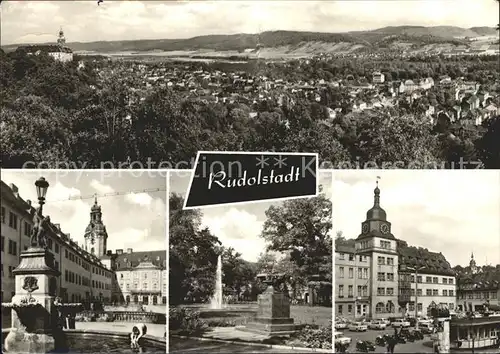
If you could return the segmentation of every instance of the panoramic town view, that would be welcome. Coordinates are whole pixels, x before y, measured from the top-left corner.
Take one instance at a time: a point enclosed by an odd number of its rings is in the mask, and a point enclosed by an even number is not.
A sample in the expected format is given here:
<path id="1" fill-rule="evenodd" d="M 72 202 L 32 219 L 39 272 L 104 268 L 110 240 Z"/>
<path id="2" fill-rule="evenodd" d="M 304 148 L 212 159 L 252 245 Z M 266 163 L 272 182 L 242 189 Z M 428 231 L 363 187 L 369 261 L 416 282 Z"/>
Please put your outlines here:
<path id="1" fill-rule="evenodd" d="M 166 305 L 168 296 L 166 254 L 166 178 L 160 173 L 138 174 L 109 172 L 105 177 L 98 171 L 60 173 L 56 171 L 16 171 L 2 170 L 1 190 L 2 268 L 1 286 L 2 306 L 2 353 L 126 353 L 139 352 L 166 353 Z M 134 336 L 134 326 L 140 330 L 137 340 Z M 143 190 L 137 190 L 137 184 L 142 186 Z"/>
<path id="2" fill-rule="evenodd" d="M 183 202 L 192 176 L 188 173 L 170 171 L 169 183 L 169 352 L 231 353 L 238 352 L 301 353 L 305 351 L 332 352 L 332 261 L 331 172 L 323 172 L 318 177 L 321 191 L 317 197 L 220 206 L 201 209 L 182 210 Z"/>
<path id="3" fill-rule="evenodd" d="M 492 0 L 459 0 L 460 6 L 450 7 L 448 1 L 253 1 L 101 1 L 2 2 L 2 47 L 0 53 L 2 166 L 14 168 L 190 168 L 198 150 L 319 152 L 323 168 L 498 168 L 500 164 L 498 1 Z"/>
<path id="4" fill-rule="evenodd" d="M 498 353 L 500 345 L 500 204 L 500 171 L 459 171 L 334 171 L 332 192 L 334 196 L 333 211 L 335 238 L 335 276 L 334 299 L 336 352 L 419 353 Z M 469 193 L 456 193 L 466 188 Z"/>

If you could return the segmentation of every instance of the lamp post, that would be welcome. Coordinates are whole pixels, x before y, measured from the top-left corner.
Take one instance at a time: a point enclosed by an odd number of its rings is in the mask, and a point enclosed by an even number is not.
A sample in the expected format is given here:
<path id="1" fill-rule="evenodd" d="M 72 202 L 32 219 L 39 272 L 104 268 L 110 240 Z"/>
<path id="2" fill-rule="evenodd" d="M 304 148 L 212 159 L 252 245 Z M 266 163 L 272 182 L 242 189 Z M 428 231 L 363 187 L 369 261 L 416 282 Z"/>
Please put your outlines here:
<path id="1" fill-rule="evenodd" d="M 418 330 L 418 278 L 417 280 L 418 275 L 418 271 L 419 271 L 425 268 L 425 266 L 421 266 L 419 267 L 406 267 L 406 269 L 414 272 L 415 278 L 415 285 L 416 283 L 415 290 L 415 329 Z"/>
<path id="2" fill-rule="evenodd" d="M 49 185 L 49 184 L 45 179 L 44 177 L 40 177 L 35 183 L 36 188 L 37 192 L 38 201 L 40 206 L 39 213 L 42 214 L 42 210 L 43 206 L 45 203 L 45 198 Z"/>

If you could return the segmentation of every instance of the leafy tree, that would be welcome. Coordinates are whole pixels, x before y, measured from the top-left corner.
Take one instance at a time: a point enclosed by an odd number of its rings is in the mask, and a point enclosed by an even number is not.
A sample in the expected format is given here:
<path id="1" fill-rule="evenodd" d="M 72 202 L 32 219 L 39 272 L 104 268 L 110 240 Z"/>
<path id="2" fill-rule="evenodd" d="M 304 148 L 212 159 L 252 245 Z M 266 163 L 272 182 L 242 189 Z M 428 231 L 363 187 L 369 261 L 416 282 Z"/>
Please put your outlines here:
<path id="1" fill-rule="evenodd" d="M 290 200 L 279 206 L 271 206 L 266 212 L 267 219 L 264 224 L 261 236 L 269 243 L 268 250 L 288 253 L 291 261 L 297 266 L 297 275 L 305 279 L 315 275 L 319 275 L 331 280 L 332 272 L 332 243 L 330 232 L 332 226 L 331 213 L 331 202 L 321 193 L 319 196 L 313 198 Z"/>
<path id="2" fill-rule="evenodd" d="M 479 155 L 486 168 L 491 169 L 496 169 L 500 168 L 500 116 L 497 116 L 485 122 L 486 133 L 482 137 L 478 139 L 477 143 L 477 147 L 479 151 Z"/>
<path id="3" fill-rule="evenodd" d="M 201 222 L 201 213 L 196 210 L 182 210 L 183 198 L 176 194 L 172 194 L 169 199 L 169 267 L 170 303 L 174 305 L 189 301 L 197 302 L 206 301 L 214 293 L 215 272 L 220 242 L 208 229 L 199 229 Z"/>

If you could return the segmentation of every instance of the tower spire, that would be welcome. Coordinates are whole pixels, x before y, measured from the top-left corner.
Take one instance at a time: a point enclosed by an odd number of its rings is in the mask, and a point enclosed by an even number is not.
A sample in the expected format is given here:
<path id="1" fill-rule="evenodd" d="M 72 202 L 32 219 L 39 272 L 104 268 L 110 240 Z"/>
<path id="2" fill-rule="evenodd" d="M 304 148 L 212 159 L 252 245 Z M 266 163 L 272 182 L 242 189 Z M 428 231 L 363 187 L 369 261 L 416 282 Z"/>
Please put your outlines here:
<path id="1" fill-rule="evenodd" d="M 377 176 L 376 183 L 376 187 L 374 191 L 374 206 L 380 206 L 380 195 L 379 182 L 380 176 Z"/>

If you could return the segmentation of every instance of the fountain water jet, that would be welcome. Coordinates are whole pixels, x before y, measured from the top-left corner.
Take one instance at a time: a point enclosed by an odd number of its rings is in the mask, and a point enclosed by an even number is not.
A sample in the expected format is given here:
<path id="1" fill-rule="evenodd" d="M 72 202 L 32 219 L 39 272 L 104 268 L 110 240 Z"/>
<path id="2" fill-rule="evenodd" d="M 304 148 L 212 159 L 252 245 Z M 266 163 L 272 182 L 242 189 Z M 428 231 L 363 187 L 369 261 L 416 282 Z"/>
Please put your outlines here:
<path id="1" fill-rule="evenodd" d="M 217 263 L 216 276 L 215 287 L 215 291 L 210 304 L 211 309 L 222 309 L 223 307 L 223 301 L 222 280 L 222 266 L 221 255 L 219 255 L 218 258 Z"/>

